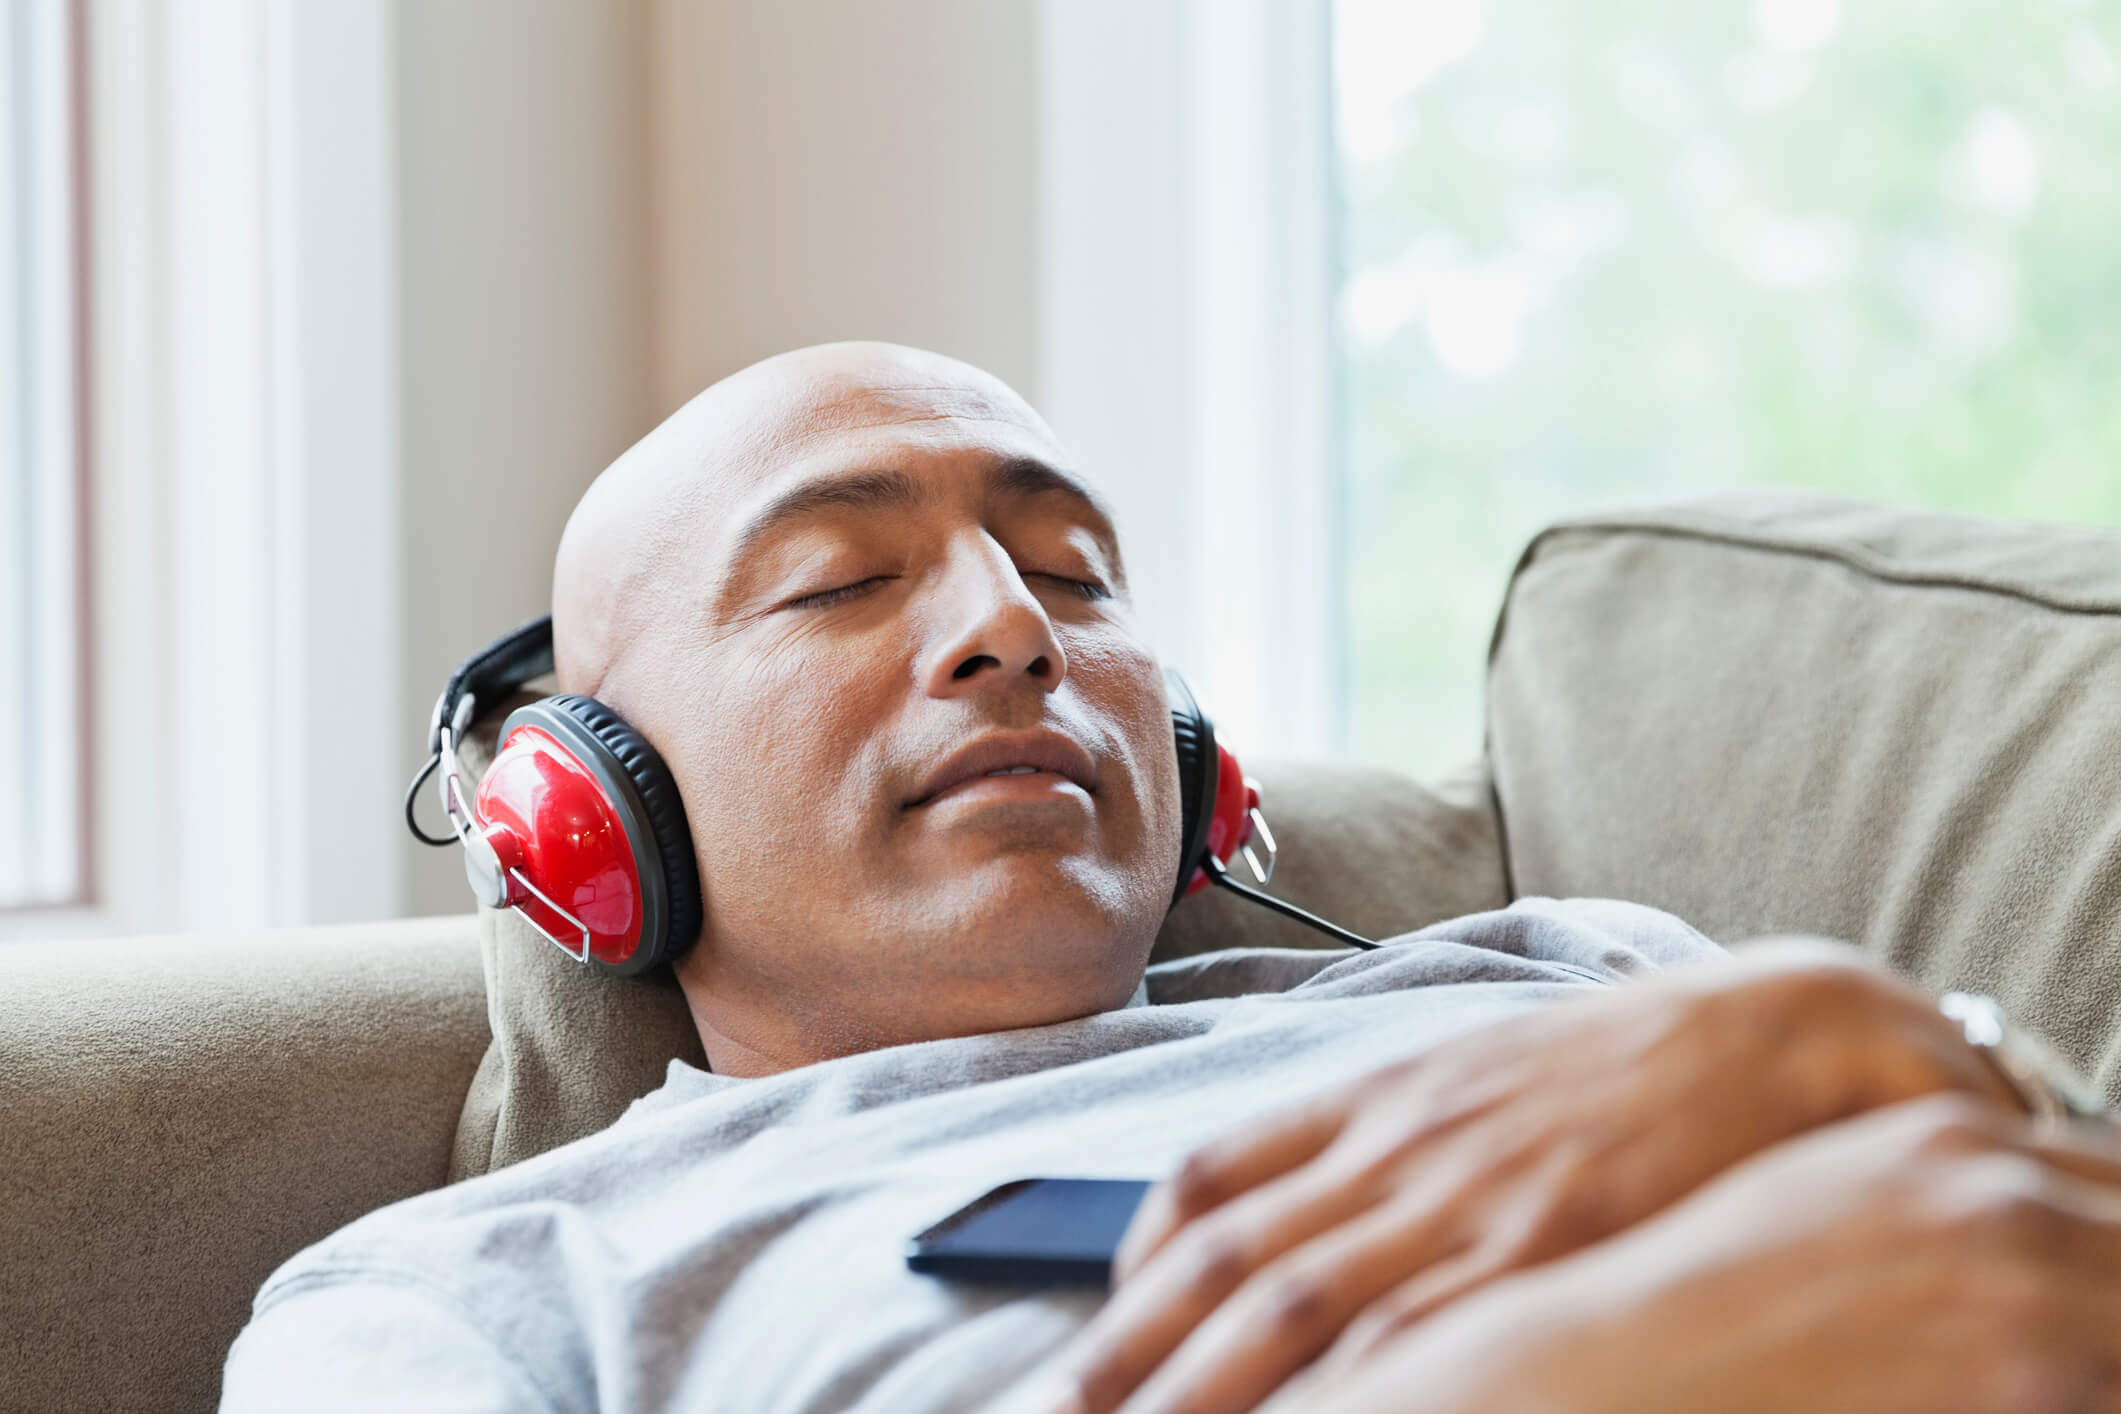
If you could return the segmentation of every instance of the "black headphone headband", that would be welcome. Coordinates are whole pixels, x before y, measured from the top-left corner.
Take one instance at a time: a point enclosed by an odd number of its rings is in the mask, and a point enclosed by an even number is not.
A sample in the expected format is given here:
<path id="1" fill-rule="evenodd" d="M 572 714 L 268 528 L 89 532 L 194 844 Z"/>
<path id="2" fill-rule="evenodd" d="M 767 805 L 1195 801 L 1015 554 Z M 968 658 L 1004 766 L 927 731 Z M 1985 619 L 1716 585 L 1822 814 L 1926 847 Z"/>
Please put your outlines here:
<path id="1" fill-rule="evenodd" d="M 430 728 L 430 752 L 439 751 L 441 729 L 453 725 L 462 700 L 468 696 L 488 708 L 528 681 L 554 670 L 552 618 L 546 614 L 526 623 L 470 657 L 454 671 L 437 702 Z"/>

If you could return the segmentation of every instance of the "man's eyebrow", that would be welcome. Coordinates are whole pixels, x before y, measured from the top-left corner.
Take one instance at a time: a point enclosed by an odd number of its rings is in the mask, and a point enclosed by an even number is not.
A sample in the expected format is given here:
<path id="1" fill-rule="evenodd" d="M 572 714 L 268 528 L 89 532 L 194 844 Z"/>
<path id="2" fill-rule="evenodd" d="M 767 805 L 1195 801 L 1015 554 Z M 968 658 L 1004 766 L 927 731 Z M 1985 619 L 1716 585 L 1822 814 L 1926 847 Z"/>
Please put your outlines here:
<path id="1" fill-rule="evenodd" d="M 1092 512 L 1108 531 L 1114 523 L 1112 514 L 1099 495 L 1077 477 L 1036 458 L 1016 457 L 999 462 L 990 473 L 990 483 L 995 489 L 1023 496 L 1058 494 L 1075 500 Z"/>
<path id="2" fill-rule="evenodd" d="M 926 497 L 925 489 L 915 478 L 899 470 L 879 469 L 844 475 L 827 476 L 799 483 L 771 501 L 740 531 L 729 557 L 734 566 L 775 529 L 789 522 L 821 511 L 833 509 L 904 509 L 918 504 Z"/>

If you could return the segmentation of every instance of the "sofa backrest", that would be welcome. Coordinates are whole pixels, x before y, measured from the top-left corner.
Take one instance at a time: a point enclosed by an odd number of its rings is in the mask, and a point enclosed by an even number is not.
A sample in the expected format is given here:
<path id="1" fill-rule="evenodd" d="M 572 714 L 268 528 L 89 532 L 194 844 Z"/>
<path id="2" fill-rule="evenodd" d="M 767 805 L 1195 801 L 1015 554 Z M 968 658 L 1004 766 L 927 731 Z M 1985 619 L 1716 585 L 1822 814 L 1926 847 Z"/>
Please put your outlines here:
<path id="1" fill-rule="evenodd" d="M 11 944 L 0 950 L 0 1410 L 208 1410 L 218 1401 L 222 1360 L 264 1278 L 293 1252 L 371 1209 L 442 1183 L 462 1100 L 487 1037 L 474 921 L 469 917 L 237 936 Z"/>
<path id="2" fill-rule="evenodd" d="M 1614 895 L 1670 909 L 1724 942 L 1787 930 L 1846 938 L 1933 988 L 1981 988 L 2095 1074 L 2111 1100 L 2121 1093 L 2121 534 L 1903 511 L 1796 493 L 1744 492 L 1638 513 L 1599 516 L 1547 530 L 1525 552 L 1491 646 L 1487 734 L 1513 895 Z"/>

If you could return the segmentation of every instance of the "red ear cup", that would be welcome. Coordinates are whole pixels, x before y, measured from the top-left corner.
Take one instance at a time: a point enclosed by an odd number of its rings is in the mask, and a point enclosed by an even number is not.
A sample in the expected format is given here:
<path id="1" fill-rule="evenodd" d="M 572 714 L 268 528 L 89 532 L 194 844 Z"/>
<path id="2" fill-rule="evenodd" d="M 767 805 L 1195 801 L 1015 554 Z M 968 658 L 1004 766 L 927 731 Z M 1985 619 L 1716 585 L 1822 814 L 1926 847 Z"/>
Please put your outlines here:
<path id="1" fill-rule="evenodd" d="M 474 814 L 509 879 L 504 903 L 520 908 L 534 923 L 571 950 L 582 946 L 580 929 L 522 882 L 524 877 L 550 900 L 569 911 L 588 932 L 588 956 L 610 967 L 624 967 L 639 952 L 645 913 L 638 862 L 620 809 L 594 774 L 548 731 L 525 725 L 506 734 L 475 795 Z"/>
<path id="2" fill-rule="evenodd" d="M 547 615 L 526 623 L 460 664 L 437 700 L 429 726 L 429 757 L 406 794 L 406 825 L 418 840 L 441 847 L 461 838 L 467 878 L 482 905 L 513 908 L 584 964 L 626 976 L 671 960 L 694 944 L 704 927 L 704 901 L 689 825 L 674 777 L 649 741 L 610 707 L 586 695 L 547 696 L 513 711 L 502 724 L 497 752 L 472 802 L 463 802 L 453 739 L 460 741 L 474 720 L 479 699 L 498 700 L 554 668 L 551 619 Z M 417 791 L 443 764 L 442 802 L 455 833 L 435 837 L 420 826 L 413 809 Z"/>
<path id="3" fill-rule="evenodd" d="M 1207 830 L 1206 851 L 1221 863 L 1228 864 L 1253 834 L 1252 811 L 1259 806 L 1260 794 L 1256 783 L 1245 777 L 1237 760 L 1227 747 L 1217 743 L 1216 791 Z M 1184 889 L 1187 896 L 1209 886 L 1210 880 L 1204 867 L 1196 866 Z"/>
<path id="4" fill-rule="evenodd" d="M 651 745 L 607 705 L 582 695 L 560 695 L 539 700 L 513 712 L 502 725 L 499 749 L 476 794 L 475 818 L 502 865 L 506 899 L 570 952 L 582 953 L 602 970 L 629 976 L 670 960 L 693 944 L 703 924 L 702 896 L 690 831 L 673 777 Z M 519 874 L 505 869 L 510 858 L 520 858 Z"/>

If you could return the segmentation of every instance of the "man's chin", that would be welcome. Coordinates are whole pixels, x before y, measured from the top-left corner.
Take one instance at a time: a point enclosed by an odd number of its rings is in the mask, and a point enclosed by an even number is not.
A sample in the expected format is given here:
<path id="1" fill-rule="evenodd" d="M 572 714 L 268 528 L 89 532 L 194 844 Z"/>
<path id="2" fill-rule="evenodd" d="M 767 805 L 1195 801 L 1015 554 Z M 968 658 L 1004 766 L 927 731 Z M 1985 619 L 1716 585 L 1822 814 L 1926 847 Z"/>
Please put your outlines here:
<path id="1" fill-rule="evenodd" d="M 1122 995 L 1132 990 L 1161 917 L 1161 901 L 1136 874 L 1079 853 L 1016 850 L 994 853 L 952 869 L 924 890 L 923 909 L 937 921 L 937 936 L 965 965 L 966 975 L 1083 981 L 1128 975 Z"/>
<path id="2" fill-rule="evenodd" d="M 1087 796 L 1073 786 L 1025 800 L 993 801 L 946 799 L 918 810 L 916 848 L 923 852 L 958 857 L 960 864 L 975 864 L 1024 856 L 1043 856 L 1050 862 L 1064 855 L 1096 850 L 1101 825 Z"/>

